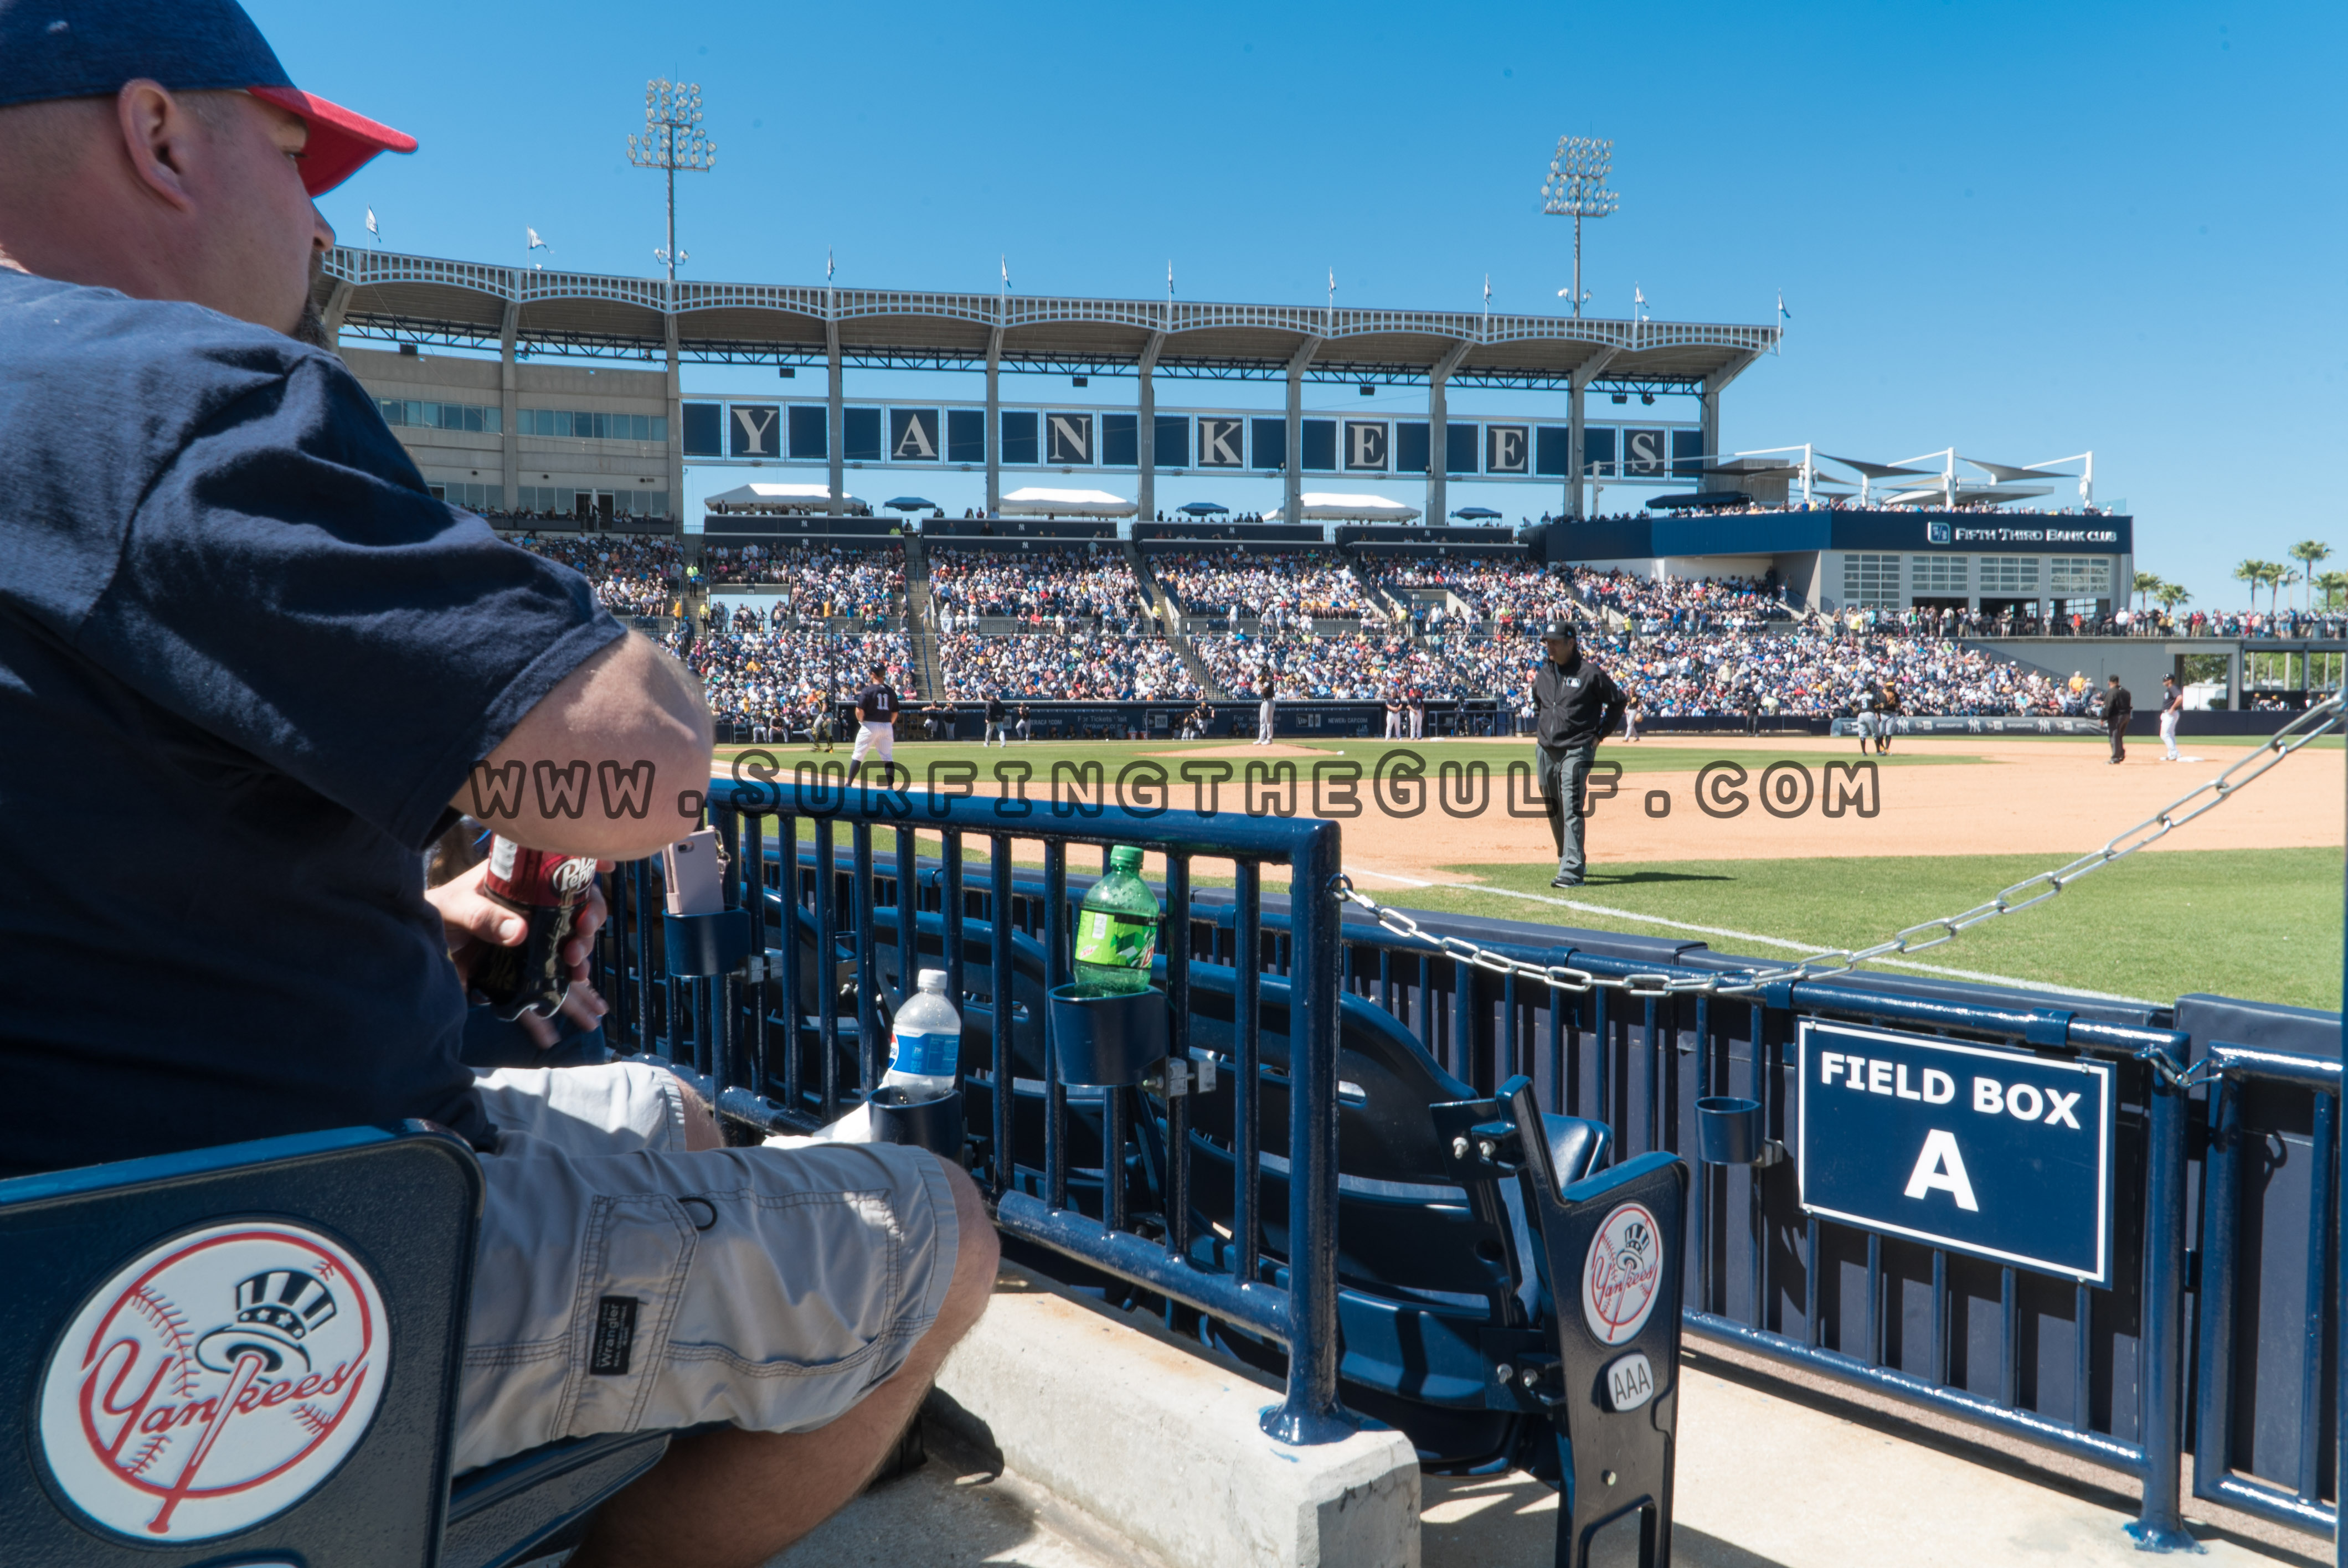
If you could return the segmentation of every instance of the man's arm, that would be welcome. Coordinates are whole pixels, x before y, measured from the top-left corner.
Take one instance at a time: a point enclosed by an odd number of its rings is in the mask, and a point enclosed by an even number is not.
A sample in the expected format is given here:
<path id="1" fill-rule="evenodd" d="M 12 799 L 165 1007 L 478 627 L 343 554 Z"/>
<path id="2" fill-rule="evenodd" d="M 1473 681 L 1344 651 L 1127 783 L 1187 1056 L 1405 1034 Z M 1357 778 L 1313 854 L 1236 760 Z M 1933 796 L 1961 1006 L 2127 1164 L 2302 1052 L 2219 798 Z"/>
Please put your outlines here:
<path id="1" fill-rule="evenodd" d="M 523 846 L 610 859 L 633 859 L 651 854 L 695 826 L 697 794 L 708 787 L 714 741 L 713 723 L 698 684 L 680 662 L 633 630 L 588 658 L 527 712 L 450 803 Z M 687 792 L 693 811 L 683 810 L 679 796 Z"/>

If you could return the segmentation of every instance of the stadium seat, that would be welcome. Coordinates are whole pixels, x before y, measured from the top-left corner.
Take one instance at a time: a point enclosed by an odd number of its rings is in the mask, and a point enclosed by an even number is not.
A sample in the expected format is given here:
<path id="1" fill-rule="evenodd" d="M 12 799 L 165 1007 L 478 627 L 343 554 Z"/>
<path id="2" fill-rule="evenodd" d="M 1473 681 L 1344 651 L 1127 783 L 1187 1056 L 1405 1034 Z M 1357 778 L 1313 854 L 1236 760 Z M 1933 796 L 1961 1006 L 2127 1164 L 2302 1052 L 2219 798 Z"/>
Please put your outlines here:
<path id="1" fill-rule="evenodd" d="M 662 1456 L 667 1433 L 637 1434 L 550 1445 L 449 1482 L 450 1442 L 481 1192 L 479 1169 L 468 1146 L 444 1131 L 411 1122 L 396 1130 L 355 1127 L 0 1181 L 0 1310 L 26 1331 L 30 1352 L 0 1360 L 0 1405 L 28 1426 L 0 1457 L 0 1529 L 7 1562 L 33 1568 L 365 1563 L 371 1568 L 501 1568 L 573 1536 L 598 1504 Z"/>
<path id="2" fill-rule="evenodd" d="M 1544 1337 L 1534 1255 L 1538 1242 L 1511 1184 L 1491 1181 L 1466 1187 L 1455 1179 L 1448 1150 L 1459 1103 L 1484 1106 L 1471 1088 L 1444 1071 L 1412 1034 L 1383 1009 L 1348 993 L 1340 999 L 1339 1266 L 1347 1401 L 1409 1433 L 1429 1469 L 1474 1471 L 1516 1461 L 1551 1475 L 1536 1438 L 1546 1425 L 1526 1422 L 1523 1404 L 1497 1384 L 1496 1368 L 1538 1348 Z M 1220 1060 L 1217 1093 L 1196 1097 L 1190 1139 L 1193 1218 L 1201 1255 L 1226 1266 L 1236 1202 L 1231 1081 L 1234 969 L 1193 963 L 1192 1043 Z M 1288 1244 L 1288 983 L 1279 977 L 1262 976 L 1260 1206 L 1266 1255 L 1284 1258 Z M 1546 1157 L 1563 1181 L 1579 1180 L 1603 1164 L 1612 1136 L 1602 1124 L 1576 1118 L 1540 1116 Z M 1227 1347 L 1245 1358 L 1262 1359 L 1263 1350 L 1234 1337 Z"/>

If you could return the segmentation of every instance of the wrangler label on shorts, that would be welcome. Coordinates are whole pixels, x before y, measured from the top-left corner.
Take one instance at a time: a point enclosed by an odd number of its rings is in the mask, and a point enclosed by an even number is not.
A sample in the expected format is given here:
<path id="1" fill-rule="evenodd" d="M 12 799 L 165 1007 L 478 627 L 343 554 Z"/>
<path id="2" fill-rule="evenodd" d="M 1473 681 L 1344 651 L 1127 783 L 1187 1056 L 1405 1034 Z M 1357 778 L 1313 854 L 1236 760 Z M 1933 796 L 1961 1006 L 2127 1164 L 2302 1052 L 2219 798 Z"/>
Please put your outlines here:
<path id="1" fill-rule="evenodd" d="M 599 1301 L 588 1370 L 591 1375 L 623 1376 L 628 1373 L 639 1302 L 638 1297 L 603 1296 Z"/>

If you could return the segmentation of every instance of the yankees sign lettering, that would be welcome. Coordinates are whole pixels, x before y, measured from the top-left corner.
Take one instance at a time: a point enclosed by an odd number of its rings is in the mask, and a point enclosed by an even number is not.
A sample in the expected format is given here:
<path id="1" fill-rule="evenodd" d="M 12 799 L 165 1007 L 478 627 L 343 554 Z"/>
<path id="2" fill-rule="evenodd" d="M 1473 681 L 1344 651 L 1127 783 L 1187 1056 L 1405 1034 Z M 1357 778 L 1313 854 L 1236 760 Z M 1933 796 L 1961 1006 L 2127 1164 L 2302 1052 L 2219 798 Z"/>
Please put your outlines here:
<path id="1" fill-rule="evenodd" d="M 301 1225 L 260 1220 L 216 1225 L 159 1245 L 121 1268 L 93 1295 L 50 1351 L 40 1397 L 39 1427 L 42 1453 L 58 1491 L 92 1521 L 130 1538 L 155 1542 L 195 1542 L 230 1534 L 284 1512 L 321 1485 L 367 1431 L 384 1389 L 388 1347 L 384 1302 L 372 1278 L 342 1246 Z"/>

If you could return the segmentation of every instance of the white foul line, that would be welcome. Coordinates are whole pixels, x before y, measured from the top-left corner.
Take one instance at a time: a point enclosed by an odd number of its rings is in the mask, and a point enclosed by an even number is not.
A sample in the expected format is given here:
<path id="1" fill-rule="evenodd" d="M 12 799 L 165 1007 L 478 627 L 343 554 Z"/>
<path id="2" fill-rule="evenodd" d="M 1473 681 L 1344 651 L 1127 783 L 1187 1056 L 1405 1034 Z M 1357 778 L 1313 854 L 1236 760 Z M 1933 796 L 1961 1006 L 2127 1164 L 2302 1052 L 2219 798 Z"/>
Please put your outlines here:
<path id="1" fill-rule="evenodd" d="M 1684 922 L 1630 910 L 1539 894 L 1528 893 L 1477 882 L 1435 882 L 1380 872 L 1355 869 L 1349 875 L 1365 875 L 1410 886 L 1483 893 L 1552 906 L 1587 913 L 1799 952 L 1818 951 L 1817 945 L 1733 929 Z M 1957 979 L 2048 991 L 2085 999 L 2127 1002 L 2138 1005 L 2159 1005 L 2140 999 L 2025 979 L 1929 964 L 1914 960 L 1882 958 L 1869 962 Z"/>

